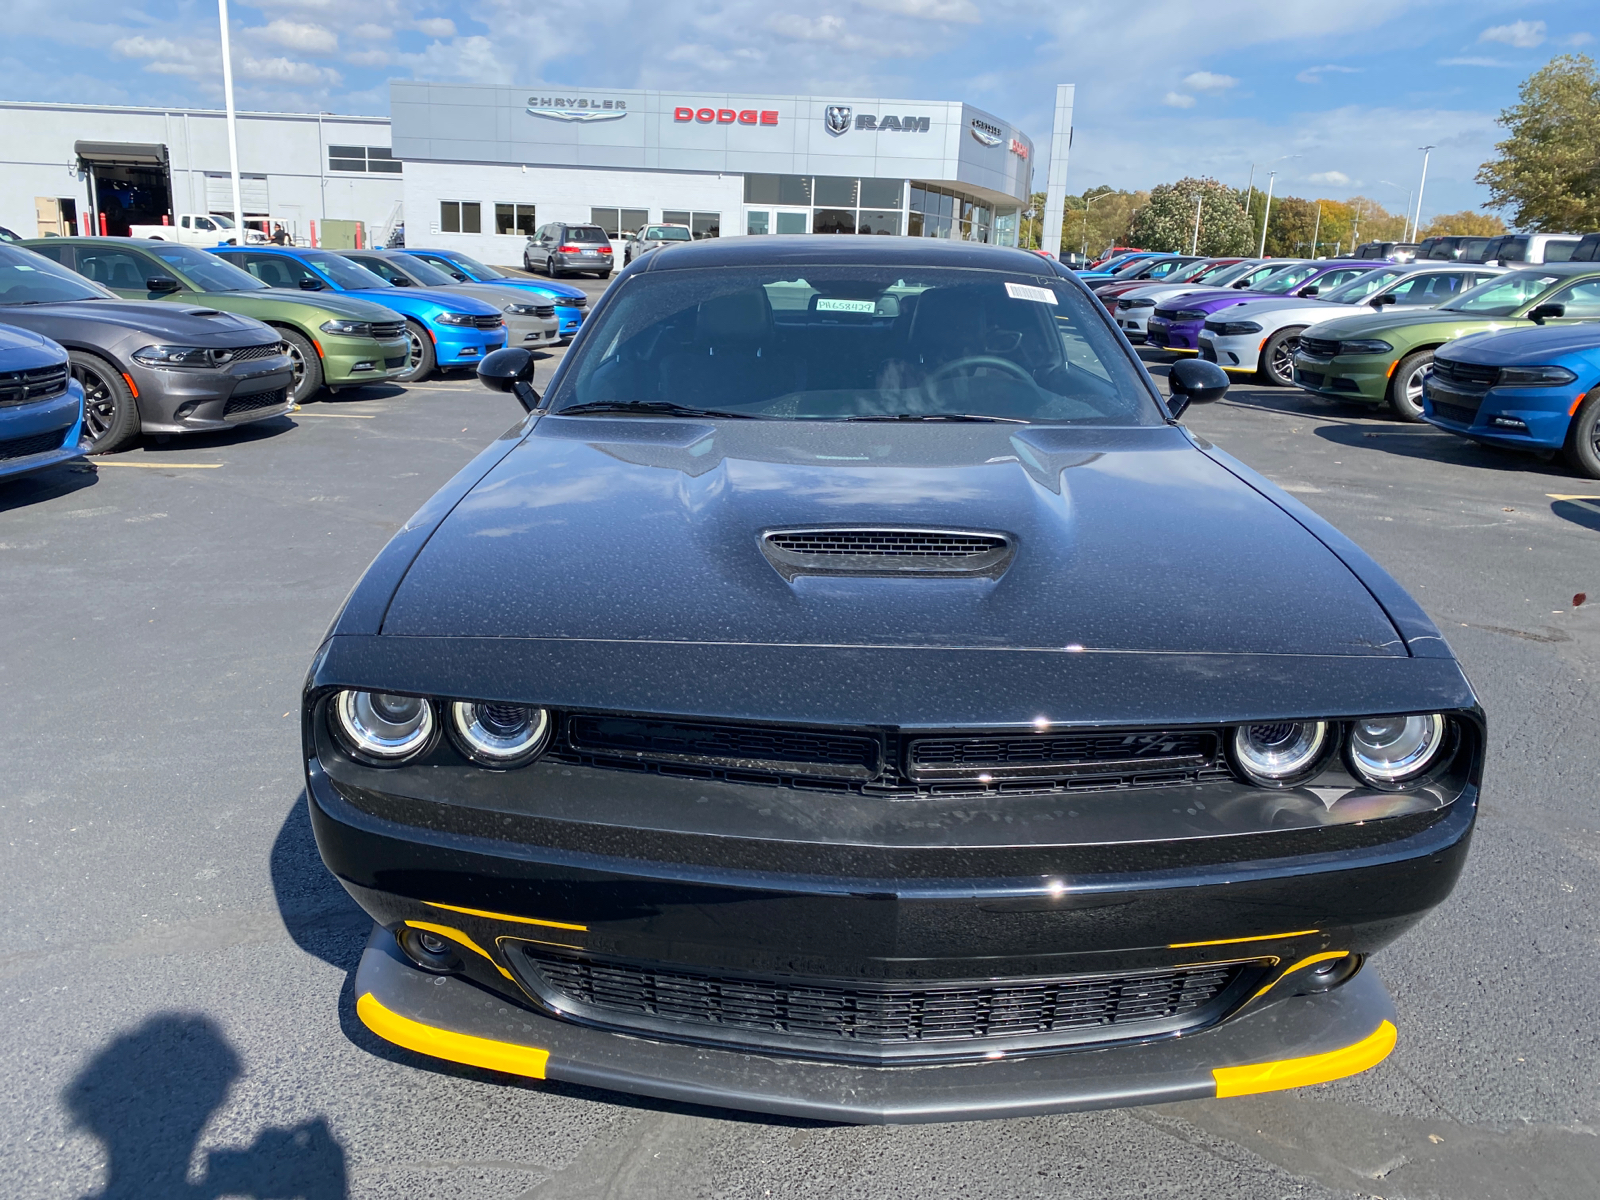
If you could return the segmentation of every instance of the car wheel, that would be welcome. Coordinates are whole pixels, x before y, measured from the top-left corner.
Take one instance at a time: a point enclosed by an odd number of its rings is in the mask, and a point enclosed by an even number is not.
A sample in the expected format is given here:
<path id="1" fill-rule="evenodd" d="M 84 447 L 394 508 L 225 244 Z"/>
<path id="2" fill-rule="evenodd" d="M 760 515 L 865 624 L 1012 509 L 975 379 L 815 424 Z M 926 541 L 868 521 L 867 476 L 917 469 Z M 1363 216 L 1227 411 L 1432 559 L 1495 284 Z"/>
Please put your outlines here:
<path id="1" fill-rule="evenodd" d="M 1580 405 L 1571 422 L 1563 451 L 1564 457 L 1573 470 L 1589 478 L 1600 479 L 1600 389 L 1589 394 Z"/>
<path id="2" fill-rule="evenodd" d="M 1430 349 L 1413 353 L 1401 359 L 1393 374 L 1389 388 L 1388 399 L 1394 414 L 1401 420 L 1414 423 L 1421 422 L 1423 418 L 1422 399 L 1422 382 L 1424 373 L 1433 361 L 1433 353 Z"/>
<path id="3" fill-rule="evenodd" d="M 545 273 L 552 279 L 561 277 L 557 270 L 554 263 L 553 257 L 547 257 L 545 264 Z"/>
<path id="4" fill-rule="evenodd" d="M 1256 377 L 1258 382 L 1270 386 L 1290 387 L 1294 385 L 1293 370 L 1293 356 L 1304 327 L 1293 327 L 1280 330 L 1270 337 L 1262 351 Z"/>
<path id="5" fill-rule="evenodd" d="M 324 377 L 321 360 L 314 347 L 306 338 L 297 332 L 279 328 L 293 365 L 292 400 L 297 405 L 306 403 L 319 393 L 324 383 Z"/>
<path id="6" fill-rule="evenodd" d="M 408 356 L 406 368 L 394 378 L 401 383 L 417 382 L 427 378 L 433 372 L 436 361 L 432 339 L 427 330 L 417 321 L 406 319 L 406 335 L 408 343 Z"/>
<path id="7" fill-rule="evenodd" d="M 606 280 L 610 278 L 612 272 L 609 270 L 597 273 L 597 277 L 601 280 Z"/>
<path id="8" fill-rule="evenodd" d="M 103 454 L 122 449 L 137 439 L 140 431 L 140 418 L 132 393 L 122 375 L 110 363 L 96 355 L 74 350 L 69 352 L 72 376 L 78 380 L 84 391 L 84 436 L 90 443 L 89 454 Z"/>

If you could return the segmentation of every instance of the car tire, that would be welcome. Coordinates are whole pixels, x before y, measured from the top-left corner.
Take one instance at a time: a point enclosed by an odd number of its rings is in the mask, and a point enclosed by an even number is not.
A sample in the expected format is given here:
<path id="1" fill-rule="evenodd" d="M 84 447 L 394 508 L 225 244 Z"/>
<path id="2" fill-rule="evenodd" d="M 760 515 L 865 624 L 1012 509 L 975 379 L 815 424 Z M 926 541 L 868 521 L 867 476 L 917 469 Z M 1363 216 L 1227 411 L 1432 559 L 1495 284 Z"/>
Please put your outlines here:
<path id="1" fill-rule="evenodd" d="M 1395 369 L 1388 388 L 1388 400 L 1393 413 L 1402 421 L 1420 423 L 1423 419 L 1421 399 L 1422 374 L 1434 359 L 1432 349 L 1412 353 L 1402 358 Z"/>
<path id="2" fill-rule="evenodd" d="M 1299 337 L 1305 327 L 1287 327 L 1271 335 L 1263 348 L 1256 375 L 1257 382 L 1267 386 L 1294 387 L 1293 370 L 1293 354 L 1298 344 Z"/>
<path id="3" fill-rule="evenodd" d="M 294 366 L 294 381 L 291 388 L 291 400 L 297 405 L 307 403 L 319 393 L 325 382 L 321 359 L 315 348 L 307 338 L 295 331 L 276 327 L 289 349 L 289 353 Z"/>
<path id="4" fill-rule="evenodd" d="M 125 448 L 138 439 L 141 425 L 136 401 L 123 375 L 107 360 L 87 352 L 72 350 L 69 354 L 71 373 L 79 382 L 85 393 L 83 436 L 90 444 L 88 453 L 105 454 Z"/>
<path id="5" fill-rule="evenodd" d="M 545 265 L 545 272 L 548 277 L 554 279 L 562 277 L 564 273 L 559 271 L 556 267 L 552 257 L 547 257 Z"/>
<path id="6" fill-rule="evenodd" d="M 408 344 L 408 362 L 405 370 L 393 377 L 396 381 L 405 384 L 422 381 L 432 375 L 436 362 L 432 337 L 422 324 L 411 319 L 405 321 Z"/>
<path id="7" fill-rule="evenodd" d="M 612 272 L 609 270 L 597 273 L 597 278 L 601 280 L 605 280 L 609 279 L 612 273 Z"/>
<path id="8" fill-rule="evenodd" d="M 1576 472 L 1589 478 L 1600 479 L 1600 389 L 1590 393 L 1579 406 L 1570 423 L 1563 454 L 1569 466 Z"/>

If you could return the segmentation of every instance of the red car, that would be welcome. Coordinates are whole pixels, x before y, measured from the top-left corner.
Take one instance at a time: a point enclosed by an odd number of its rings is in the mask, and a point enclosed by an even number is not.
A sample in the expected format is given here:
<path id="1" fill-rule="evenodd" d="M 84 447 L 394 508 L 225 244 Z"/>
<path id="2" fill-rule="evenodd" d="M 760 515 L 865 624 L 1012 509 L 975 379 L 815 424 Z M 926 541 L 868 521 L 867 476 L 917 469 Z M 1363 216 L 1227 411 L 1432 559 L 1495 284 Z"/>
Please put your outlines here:
<path id="1" fill-rule="evenodd" d="M 1088 265 L 1087 270 L 1097 270 L 1105 263 L 1118 255 L 1142 252 L 1141 248 L 1130 246 L 1113 246 L 1108 248 L 1099 255 Z"/>

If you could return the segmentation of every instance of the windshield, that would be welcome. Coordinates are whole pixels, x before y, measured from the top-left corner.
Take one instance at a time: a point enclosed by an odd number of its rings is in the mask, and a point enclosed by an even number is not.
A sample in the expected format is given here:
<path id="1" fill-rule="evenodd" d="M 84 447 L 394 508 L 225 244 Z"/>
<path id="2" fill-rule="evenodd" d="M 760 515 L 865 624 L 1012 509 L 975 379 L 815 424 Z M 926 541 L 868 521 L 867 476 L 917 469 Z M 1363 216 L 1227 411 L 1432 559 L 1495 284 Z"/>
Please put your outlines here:
<path id="1" fill-rule="evenodd" d="M 1155 269 L 1162 263 L 1174 260 L 1147 257 L 1136 259 L 1115 271 L 1113 275 L 1113 279 L 1131 279 L 1146 271 Z"/>
<path id="2" fill-rule="evenodd" d="M 387 279 L 392 274 L 409 276 L 417 285 L 425 287 L 455 287 L 459 283 L 454 277 L 436 266 L 415 256 L 408 255 L 404 256 L 397 255 L 392 259 L 371 259 L 358 263 Z M 380 270 L 380 266 L 389 269 Z"/>
<path id="3" fill-rule="evenodd" d="M 150 253 L 176 271 L 202 292 L 218 292 L 268 290 L 268 285 L 250 275 L 245 271 L 215 255 L 184 246 L 171 245 L 150 249 Z"/>
<path id="4" fill-rule="evenodd" d="M 1248 261 L 1210 267 L 1196 276 L 1190 281 L 1211 286 L 1224 286 L 1232 283 L 1256 268 L 1258 264 Z"/>
<path id="5" fill-rule="evenodd" d="M 221 229 L 232 229 L 235 227 L 232 219 L 226 216 L 215 214 L 208 214 L 208 219 L 216 223 L 217 227 Z"/>
<path id="6" fill-rule="evenodd" d="M 110 298 L 116 300 L 115 294 L 51 260 L 27 250 L 0 244 L 0 306 L 62 302 Z"/>
<path id="7" fill-rule="evenodd" d="M 455 253 L 450 261 L 476 280 L 494 280 L 510 278 L 507 274 L 493 267 L 487 265 L 465 254 Z"/>
<path id="8" fill-rule="evenodd" d="M 1535 299 L 1562 281 L 1563 276 L 1534 270 L 1512 272 L 1495 278 L 1465 292 L 1449 303 L 1439 306 L 1439 311 L 1471 313 L 1484 316 L 1507 316 Z"/>
<path id="9" fill-rule="evenodd" d="M 387 289 L 393 285 L 366 269 L 336 254 L 327 253 L 303 256 L 308 265 L 321 272 L 342 289 Z"/>
<path id="10" fill-rule="evenodd" d="M 794 267 L 774 266 L 651 273 L 633 278 L 602 312 L 551 400 L 554 411 L 569 412 L 591 406 L 661 410 L 663 405 L 779 420 L 875 419 L 981 419 L 1148 426 L 1164 419 L 1141 376 L 1095 306 L 1058 277 L 986 270 L 817 265 L 798 277 Z"/>
<path id="11" fill-rule="evenodd" d="M 1254 290 L 1266 294 L 1285 294 L 1304 282 L 1321 269 L 1314 263 L 1306 263 L 1282 271 L 1261 282 L 1254 285 Z"/>
<path id="12" fill-rule="evenodd" d="M 1172 283 L 1194 280 L 1210 271 L 1216 270 L 1215 265 L 1203 260 L 1184 265 L 1176 269 L 1166 277 L 1165 282 Z"/>
<path id="13" fill-rule="evenodd" d="M 690 230 L 684 227 L 672 226 L 651 226 L 646 229 L 643 240 L 674 241 L 692 241 Z"/>
<path id="14" fill-rule="evenodd" d="M 1317 298 L 1334 303 L 1358 303 L 1372 295 L 1388 284 L 1404 276 L 1407 272 L 1401 269 L 1380 268 L 1365 273 L 1356 279 Z"/>

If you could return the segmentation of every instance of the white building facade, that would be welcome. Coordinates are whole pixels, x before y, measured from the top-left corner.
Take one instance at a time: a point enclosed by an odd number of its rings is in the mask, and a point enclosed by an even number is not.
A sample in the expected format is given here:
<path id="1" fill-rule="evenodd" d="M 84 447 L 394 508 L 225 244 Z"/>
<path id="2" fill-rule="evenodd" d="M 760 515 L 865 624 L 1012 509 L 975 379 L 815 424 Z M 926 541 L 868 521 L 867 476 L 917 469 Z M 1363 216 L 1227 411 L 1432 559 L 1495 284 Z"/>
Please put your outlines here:
<path id="1" fill-rule="evenodd" d="M 599 224 L 615 237 L 649 222 L 687 223 L 697 237 L 782 233 L 863 233 L 910 234 L 1012 244 L 1031 188 L 1032 141 L 1002 119 L 960 102 L 604 89 L 452 85 L 391 82 L 393 151 L 402 161 L 408 244 L 453 249 L 502 265 L 519 263 L 526 235 L 549 222 Z"/>

